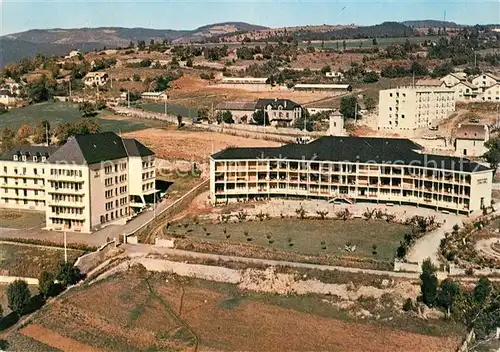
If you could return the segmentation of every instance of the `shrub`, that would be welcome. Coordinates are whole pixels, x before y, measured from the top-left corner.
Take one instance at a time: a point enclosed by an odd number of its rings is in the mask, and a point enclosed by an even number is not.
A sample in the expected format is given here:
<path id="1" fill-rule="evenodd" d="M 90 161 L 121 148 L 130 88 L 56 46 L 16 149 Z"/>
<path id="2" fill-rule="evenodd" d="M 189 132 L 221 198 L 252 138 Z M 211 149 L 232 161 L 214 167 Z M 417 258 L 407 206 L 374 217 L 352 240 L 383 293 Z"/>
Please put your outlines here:
<path id="1" fill-rule="evenodd" d="M 407 312 L 412 311 L 414 309 L 414 305 L 412 300 L 411 298 L 407 298 L 404 303 L 403 306 L 403 310 Z"/>
<path id="2" fill-rule="evenodd" d="M 55 278 L 59 281 L 65 286 L 67 286 L 75 284 L 81 279 L 81 274 L 79 268 L 78 268 L 67 262 L 60 262 L 58 272 Z"/>
<path id="3" fill-rule="evenodd" d="M 7 291 L 8 305 L 10 309 L 20 316 L 29 303 L 31 296 L 27 283 L 23 280 L 18 279 L 9 284 Z"/>
<path id="4" fill-rule="evenodd" d="M 39 291 L 45 298 L 49 296 L 50 296 L 54 289 L 54 279 L 55 279 L 54 275 L 50 272 L 46 271 L 42 271 L 39 276 L 38 281 L 39 279 Z"/>
<path id="5" fill-rule="evenodd" d="M 303 207 L 301 204 L 300 208 L 296 209 L 295 211 L 297 215 L 298 218 L 300 219 L 304 219 L 306 216 L 307 212 Z"/>

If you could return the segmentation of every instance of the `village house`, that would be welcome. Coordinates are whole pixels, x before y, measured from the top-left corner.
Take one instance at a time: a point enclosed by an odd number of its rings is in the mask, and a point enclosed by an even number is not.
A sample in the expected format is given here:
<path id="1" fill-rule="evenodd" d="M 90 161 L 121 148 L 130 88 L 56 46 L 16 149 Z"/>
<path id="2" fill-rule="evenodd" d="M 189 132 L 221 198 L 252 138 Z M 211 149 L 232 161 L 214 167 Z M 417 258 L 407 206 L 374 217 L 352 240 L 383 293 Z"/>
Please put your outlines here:
<path id="1" fill-rule="evenodd" d="M 461 124 L 458 128 L 455 134 L 455 150 L 457 155 L 476 157 L 482 156 L 487 150 L 485 144 L 489 139 L 489 129 L 487 125 L 479 124 Z"/>
<path id="2" fill-rule="evenodd" d="M 479 99 L 482 101 L 493 102 L 500 102 L 500 83 L 497 83 L 485 89 L 483 93 L 480 97 Z"/>
<path id="3" fill-rule="evenodd" d="M 461 82 L 462 82 L 466 81 L 467 75 L 463 72 L 459 72 L 455 73 L 450 73 L 440 79 L 440 81 L 444 83 L 446 87 L 452 87 Z"/>
<path id="4" fill-rule="evenodd" d="M 288 99 L 279 99 L 259 99 L 257 102 L 255 107 L 256 111 L 260 110 L 264 111 L 271 125 L 280 126 L 285 127 L 293 125 L 294 122 L 301 117 L 301 111 L 302 109 L 300 105 Z"/>
<path id="5" fill-rule="evenodd" d="M 253 115 L 256 109 L 256 102 L 231 101 L 233 102 L 224 102 L 217 105 L 215 109 L 216 114 L 220 112 L 229 111 L 231 112 L 233 119 L 235 123 L 248 123 L 252 121 Z"/>
<path id="6" fill-rule="evenodd" d="M 470 101 L 476 98 L 478 94 L 478 88 L 472 84 L 466 81 L 462 81 L 451 87 L 449 88 L 455 91 L 455 97 L 456 101 Z"/>
<path id="7" fill-rule="evenodd" d="M 338 81 L 342 81 L 345 78 L 343 73 L 341 72 L 330 71 L 325 73 L 325 77 L 330 78 L 332 78 Z"/>
<path id="8" fill-rule="evenodd" d="M 416 87 L 444 87 L 446 86 L 444 82 L 438 79 L 419 79 L 421 80 L 417 80 L 417 81 L 415 84 Z"/>
<path id="9" fill-rule="evenodd" d="M 84 83 L 85 85 L 90 87 L 97 86 L 102 86 L 106 84 L 109 78 L 108 74 L 105 72 L 89 72 L 84 78 Z"/>
<path id="10" fill-rule="evenodd" d="M 154 101 L 166 101 L 168 98 L 168 94 L 167 96 L 166 92 L 143 92 L 141 95 L 141 99 L 149 100 Z"/>
<path id="11" fill-rule="evenodd" d="M 17 100 L 11 92 L 12 91 L 8 90 L 4 89 L 5 90 L 0 90 L 0 104 L 7 106 L 13 105 L 16 101 Z"/>
<path id="12" fill-rule="evenodd" d="M 472 84 L 478 88 L 480 93 L 485 92 L 486 89 L 500 82 L 500 78 L 490 73 L 484 73 L 479 75 L 472 79 Z"/>

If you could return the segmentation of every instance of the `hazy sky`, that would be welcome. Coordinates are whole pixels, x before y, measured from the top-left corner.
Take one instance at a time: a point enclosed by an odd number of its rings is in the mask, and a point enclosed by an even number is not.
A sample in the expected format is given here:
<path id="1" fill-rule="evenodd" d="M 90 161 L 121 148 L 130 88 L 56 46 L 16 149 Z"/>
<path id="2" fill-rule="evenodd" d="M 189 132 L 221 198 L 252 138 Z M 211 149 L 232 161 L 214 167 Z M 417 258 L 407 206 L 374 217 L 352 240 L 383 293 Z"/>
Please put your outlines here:
<path id="1" fill-rule="evenodd" d="M 471 24 L 500 23 L 500 0 L 481 0 L 443 1 L 427 0 L 412 1 L 406 0 L 363 0 L 343 1 L 325 0 L 321 1 L 303 0 L 254 1 L 242 0 L 225 1 L 195 0 L 173 1 L 169 0 L 157 1 L 90 0 L 84 1 L 76 0 L 58 1 L 48 0 L 40 1 L 0 0 L 1 21 L 0 26 L 0 35 L 38 28 L 65 28 L 111 26 L 183 29 L 193 29 L 202 25 L 227 21 L 240 21 L 274 27 L 314 24 L 348 24 L 353 23 L 361 25 L 376 24 L 385 21 L 400 21 L 414 19 L 443 19 L 445 10 L 447 20 L 463 24 Z"/>

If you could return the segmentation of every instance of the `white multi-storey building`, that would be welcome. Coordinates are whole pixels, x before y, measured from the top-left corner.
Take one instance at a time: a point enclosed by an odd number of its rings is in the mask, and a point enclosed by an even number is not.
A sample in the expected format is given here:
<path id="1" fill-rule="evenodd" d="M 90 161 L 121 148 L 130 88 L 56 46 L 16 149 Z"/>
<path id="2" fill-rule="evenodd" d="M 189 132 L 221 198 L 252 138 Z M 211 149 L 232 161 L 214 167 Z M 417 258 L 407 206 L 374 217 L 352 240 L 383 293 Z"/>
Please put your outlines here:
<path id="1" fill-rule="evenodd" d="M 455 92 L 451 89 L 439 87 L 406 87 L 384 90 L 379 91 L 379 104 L 378 127 L 381 130 L 413 131 L 419 128 L 430 127 L 449 116 L 455 109 Z"/>
<path id="2" fill-rule="evenodd" d="M 211 156 L 210 167 L 210 187 L 211 201 L 214 205 L 239 200 L 286 197 L 369 202 L 407 204 L 467 214 L 491 206 L 492 172 L 490 168 L 463 158 L 422 154 L 420 146 L 406 139 L 398 139 L 324 136 L 308 144 L 291 144 L 280 147 L 268 148 L 229 148 Z"/>
<path id="3" fill-rule="evenodd" d="M 0 158 L 0 207 L 13 208 L 29 210 L 45 210 L 46 203 L 45 186 L 45 169 L 46 161 L 52 153 L 56 151 L 58 147 L 39 147 L 23 146 L 9 151 Z"/>
<path id="4" fill-rule="evenodd" d="M 8 152 L 0 163 L 0 170 L 4 172 L 4 182 L 0 186 L 1 199 L 0 206 L 45 210 L 46 214 L 46 228 L 52 230 L 80 231 L 88 233 L 111 223 L 124 223 L 131 214 L 148 203 L 152 203 L 156 194 L 155 183 L 154 153 L 135 139 L 123 139 L 112 132 L 101 133 L 71 137 L 64 145 L 58 148 L 31 147 L 31 151 L 21 148 Z M 21 185 L 19 189 L 15 188 L 15 182 Z M 22 180 L 33 180 L 28 183 Z M 19 190 L 18 194 L 11 192 Z"/>

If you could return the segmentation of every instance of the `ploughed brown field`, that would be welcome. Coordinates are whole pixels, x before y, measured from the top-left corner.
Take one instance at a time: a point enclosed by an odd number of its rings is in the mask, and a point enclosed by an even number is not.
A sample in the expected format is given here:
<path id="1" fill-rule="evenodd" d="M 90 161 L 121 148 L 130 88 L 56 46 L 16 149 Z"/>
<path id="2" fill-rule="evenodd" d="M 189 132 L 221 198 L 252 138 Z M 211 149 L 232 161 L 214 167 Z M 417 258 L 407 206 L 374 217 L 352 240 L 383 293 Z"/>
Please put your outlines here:
<path id="1" fill-rule="evenodd" d="M 317 296 L 285 297 L 237 291 L 236 286 L 149 273 L 142 270 L 133 269 L 126 273 L 115 275 L 91 286 L 76 289 L 46 308 L 28 325 L 19 331 L 25 341 L 28 337 L 33 345 L 39 344 L 66 351 L 155 350 L 192 351 L 197 343 L 200 351 L 379 351 L 454 351 L 460 342 L 460 336 L 449 333 L 443 336 L 429 336 L 387 327 L 378 322 L 364 324 L 333 318 L 326 313 L 330 308 Z M 13 343 L 21 339 L 12 339 Z"/>

